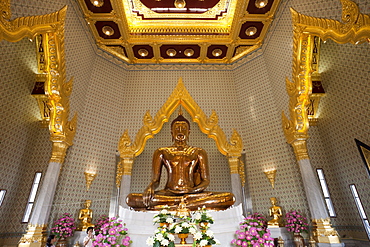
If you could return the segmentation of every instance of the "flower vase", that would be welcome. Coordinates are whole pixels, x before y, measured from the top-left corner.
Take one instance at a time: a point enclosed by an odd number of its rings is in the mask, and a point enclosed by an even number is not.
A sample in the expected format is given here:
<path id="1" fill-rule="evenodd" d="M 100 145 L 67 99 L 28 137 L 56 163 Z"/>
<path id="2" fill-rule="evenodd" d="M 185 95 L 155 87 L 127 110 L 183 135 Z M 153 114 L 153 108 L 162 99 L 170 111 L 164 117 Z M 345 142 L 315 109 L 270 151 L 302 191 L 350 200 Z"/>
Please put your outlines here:
<path id="1" fill-rule="evenodd" d="M 167 227 L 168 229 L 169 223 L 163 222 L 158 224 L 160 225 L 158 226 L 163 227 Z"/>
<path id="2" fill-rule="evenodd" d="M 200 224 L 199 222 L 199 227 L 203 229 L 206 228 L 207 228 L 208 224 L 208 222 L 201 222 Z"/>
<path id="3" fill-rule="evenodd" d="M 294 233 L 294 246 L 297 247 L 304 247 L 304 239 L 301 235 L 300 233 Z"/>
<path id="4" fill-rule="evenodd" d="M 68 246 L 67 243 L 67 239 L 63 237 L 61 237 L 57 242 L 56 247 L 67 247 Z"/>
<path id="5" fill-rule="evenodd" d="M 187 233 L 179 233 L 178 236 L 179 237 L 181 241 L 180 240 L 180 244 L 186 244 L 186 238 L 187 238 L 189 234 Z"/>

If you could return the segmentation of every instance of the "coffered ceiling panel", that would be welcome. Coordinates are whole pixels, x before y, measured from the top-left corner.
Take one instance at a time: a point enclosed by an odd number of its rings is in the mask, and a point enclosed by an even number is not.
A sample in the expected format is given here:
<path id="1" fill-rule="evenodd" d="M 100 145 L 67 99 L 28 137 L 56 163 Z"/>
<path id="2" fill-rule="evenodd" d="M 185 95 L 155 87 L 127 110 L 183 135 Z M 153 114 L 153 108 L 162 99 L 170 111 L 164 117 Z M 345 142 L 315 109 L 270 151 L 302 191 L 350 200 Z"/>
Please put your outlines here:
<path id="1" fill-rule="evenodd" d="M 255 50 L 260 47 L 267 31 L 272 21 L 280 0 L 78 0 L 82 10 L 98 45 L 102 49 L 120 58 L 128 63 L 231 63 Z"/>

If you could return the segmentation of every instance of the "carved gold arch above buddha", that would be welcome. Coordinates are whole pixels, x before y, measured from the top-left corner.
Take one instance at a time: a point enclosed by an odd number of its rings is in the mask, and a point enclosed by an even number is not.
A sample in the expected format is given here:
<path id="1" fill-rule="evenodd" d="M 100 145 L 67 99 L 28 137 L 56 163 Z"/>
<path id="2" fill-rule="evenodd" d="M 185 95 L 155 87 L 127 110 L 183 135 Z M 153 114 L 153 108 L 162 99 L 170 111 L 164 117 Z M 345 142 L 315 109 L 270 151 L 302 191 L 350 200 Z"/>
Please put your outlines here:
<path id="1" fill-rule="evenodd" d="M 121 160 L 117 167 L 116 185 L 119 187 L 121 183 L 122 175 L 131 175 L 131 172 L 134 158 L 142 153 L 145 147 L 146 142 L 149 138 L 153 138 L 155 134 L 160 132 L 164 123 L 168 121 L 171 115 L 179 105 L 183 106 L 190 115 L 193 121 L 197 123 L 201 131 L 209 137 L 215 140 L 218 151 L 228 158 L 231 174 L 239 174 L 243 185 L 245 181 L 244 174 L 244 167 L 240 160 L 241 154 L 243 147 L 242 139 L 236 130 L 234 129 L 229 143 L 225 134 L 218 124 L 218 116 L 214 110 L 209 118 L 206 115 L 191 96 L 185 87 L 181 78 L 180 77 L 178 83 L 174 90 L 167 100 L 153 118 L 148 111 L 144 115 L 143 120 L 144 124 L 137 133 L 134 142 L 132 142 L 127 129 L 125 131 L 119 141 L 118 148 Z"/>
<path id="2" fill-rule="evenodd" d="M 59 11 L 47 15 L 22 17 L 9 21 L 11 16 L 10 5 L 10 0 L 4 0 L 0 5 L 0 40 L 5 40 L 11 42 L 17 42 L 26 37 L 30 39 L 36 40 L 38 47 L 42 46 L 42 54 L 38 51 L 37 53 L 38 73 L 43 75 L 45 79 L 44 90 L 47 97 L 47 103 L 50 108 L 50 116 L 49 127 L 51 140 L 53 144 L 50 162 L 54 162 L 63 163 L 67 148 L 72 145 L 77 123 L 77 115 L 75 114 L 71 121 L 68 121 L 69 113 L 69 97 L 72 91 L 73 78 L 66 83 L 66 72 L 64 42 L 64 26 L 67 7 L 66 6 Z M 39 42 L 42 38 L 42 43 Z"/>
<path id="3" fill-rule="evenodd" d="M 311 75 L 315 70 L 312 65 L 312 54 L 315 35 L 323 40 L 331 39 L 335 42 L 341 44 L 348 43 L 357 44 L 363 42 L 370 42 L 370 19 L 369 15 L 361 14 L 357 6 L 353 1 L 347 0 L 341 0 L 342 6 L 342 23 L 336 20 L 312 17 L 301 14 L 291 9 L 293 24 L 293 52 L 292 81 L 286 78 L 286 87 L 289 98 L 289 106 L 290 120 L 282 111 L 282 126 L 288 143 L 293 146 L 297 160 L 308 159 L 308 155 L 306 143 L 308 137 L 309 122 L 307 114 L 307 105 L 309 104 L 312 91 L 312 84 Z"/>

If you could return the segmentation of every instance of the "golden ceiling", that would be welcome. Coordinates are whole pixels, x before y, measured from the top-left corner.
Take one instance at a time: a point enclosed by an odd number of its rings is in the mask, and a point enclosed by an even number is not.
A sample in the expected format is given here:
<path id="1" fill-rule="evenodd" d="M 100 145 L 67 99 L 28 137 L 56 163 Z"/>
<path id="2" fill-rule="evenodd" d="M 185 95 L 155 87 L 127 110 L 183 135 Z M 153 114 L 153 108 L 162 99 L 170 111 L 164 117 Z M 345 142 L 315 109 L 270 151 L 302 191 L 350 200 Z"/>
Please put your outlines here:
<path id="1" fill-rule="evenodd" d="M 78 0 L 87 22 L 99 47 L 129 63 L 231 63 L 260 47 L 268 29 L 272 21 L 280 0 Z"/>

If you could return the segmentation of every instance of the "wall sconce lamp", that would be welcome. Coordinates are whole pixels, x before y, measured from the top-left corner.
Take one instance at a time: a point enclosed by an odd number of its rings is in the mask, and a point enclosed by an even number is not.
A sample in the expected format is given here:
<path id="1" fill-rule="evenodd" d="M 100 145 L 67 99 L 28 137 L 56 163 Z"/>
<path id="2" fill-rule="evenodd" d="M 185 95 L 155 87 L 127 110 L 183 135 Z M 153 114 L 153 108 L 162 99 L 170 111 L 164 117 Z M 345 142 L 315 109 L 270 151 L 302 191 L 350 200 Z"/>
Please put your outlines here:
<path id="1" fill-rule="evenodd" d="M 269 170 L 265 171 L 264 172 L 270 183 L 273 189 L 274 189 L 275 178 L 276 172 L 278 170 L 274 169 L 273 170 Z"/>
<path id="2" fill-rule="evenodd" d="M 91 185 L 91 184 L 95 178 L 97 174 L 95 173 L 97 172 L 85 171 L 84 174 L 85 174 L 86 184 L 87 191 L 88 191 Z"/>

